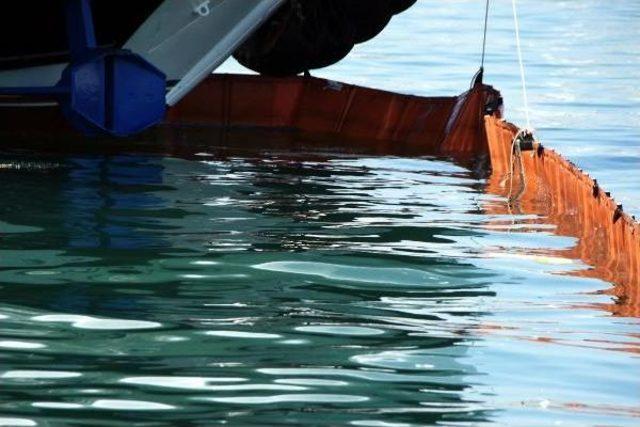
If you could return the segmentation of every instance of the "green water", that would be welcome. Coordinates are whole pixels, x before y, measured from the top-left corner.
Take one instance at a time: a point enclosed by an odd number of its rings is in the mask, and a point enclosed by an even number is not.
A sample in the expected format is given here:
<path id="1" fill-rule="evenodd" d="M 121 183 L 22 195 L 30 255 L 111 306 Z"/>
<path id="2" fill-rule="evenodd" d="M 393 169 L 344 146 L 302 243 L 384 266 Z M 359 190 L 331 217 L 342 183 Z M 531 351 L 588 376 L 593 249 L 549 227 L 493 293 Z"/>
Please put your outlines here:
<path id="1" fill-rule="evenodd" d="M 484 181 L 461 167 L 439 159 L 255 152 L 233 157 L 214 149 L 185 159 L 146 155 L 40 155 L 10 151 L 1 156 L 0 210 L 0 425 L 325 425 L 387 426 L 508 424 L 513 425 L 638 425 L 638 394 L 638 320 L 612 317 L 598 307 L 612 299 L 596 292 L 610 287 L 607 283 L 557 274 L 586 267 L 576 260 L 537 256 L 541 251 L 572 247 L 573 239 L 553 236 L 551 225 L 532 225 L 526 216 L 502 217 L 485 214 L 487 205 L 505 202 L 483 193 Z"/>
<path id="2" fill-rule="evenodd" d="M 626 300 L 606 294 L 610 283 L 563 274 L 589 267 L 549 251 L 574 247 L 574 238 L 553 236 L 554 226 L 527 216 L 487 215 L 489 205 L 505 202 L 485 194 L 482 178 L 441 159 L 304 154 L 282 150 L 231 152 L 198 135 L 170 152 L 186 153 L 180 157 L 149 155 L 171 142 L 157 141 L 134 154 L 122 147 L 96 147 L 92 140 L 70 150 L 66 140 L 42 145 L 60 150 L 57 156 L 26 149 L 19 142 L 0 138 L 0 425 L 45 426 L 284 425 L 397 427 L 430 425 L 583 426 L 636 426 L 640 424 L 640 319 L 611 316 Z M 640 85 L 640 3 L 636 1 L 520 1 L 519 6 L 533 126 L 542 140 L 585 168 L 633 214 L 640 215 Z M 478 66 L 485 2 L 466 0 L 439 2 L 420 0 L 410 11 L 397 17 L 380 37 L 357 48 L 347 59 L 314 75 L 407 93 L 450 96 L 465 90 Z M 510 2 L 492 2 L 485 80 L 504 92 L 507 118 L 524 124 Z M 222 70 L 239 71 L 231 62 Z"/>

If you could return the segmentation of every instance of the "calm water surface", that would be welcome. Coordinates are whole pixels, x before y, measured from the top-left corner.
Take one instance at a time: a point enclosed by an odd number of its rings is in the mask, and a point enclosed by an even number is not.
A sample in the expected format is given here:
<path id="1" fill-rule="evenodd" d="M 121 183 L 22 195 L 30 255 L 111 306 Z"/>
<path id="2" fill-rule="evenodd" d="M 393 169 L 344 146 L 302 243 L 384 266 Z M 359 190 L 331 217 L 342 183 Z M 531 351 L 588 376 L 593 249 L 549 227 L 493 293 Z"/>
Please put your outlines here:
<path id="1" fill-rule="evenodd" d="M 566 274 L 588 268 L 579 261 L 553 255 L 576 244 L 574 238 L 554 236 L 553 225 L 527 217 L 486 214 L 503 200 L 485 193 L 485 181 L 468 170 L 440 159 L 256 150 L 233 154 L 214 146 L 183 159 L 144 154 L 74 153 L 46 155 L 11 147 L 0 152 L 0 425 L 127 425 L 351 425 L 355 426 L 484 425 L 638 426 L 640 419 L 640 319 L 611 316 L 610 283 Z M 637 2 L 545 2 L 522 2 L 530 55 L 535 125 L 550 143 L 586 165 L 629 205 L 637 208 L 639 100 L 637 81 L 639 9 Z M 324 72 L 327 76 L 419 93 L 457 93 L 468 83 L 477 55 L 478 2 L 460 1 L 435 4 L 422 0 L 414 10 L 396 20 L 381 39 L 357 51 L 347 62 Z M 492 76 L 487 76 L 517 105 L 517 70 L 511 65 L 508 2 L 496 2 Z M 522 111 L 510 109 L 517 120 Z"/>

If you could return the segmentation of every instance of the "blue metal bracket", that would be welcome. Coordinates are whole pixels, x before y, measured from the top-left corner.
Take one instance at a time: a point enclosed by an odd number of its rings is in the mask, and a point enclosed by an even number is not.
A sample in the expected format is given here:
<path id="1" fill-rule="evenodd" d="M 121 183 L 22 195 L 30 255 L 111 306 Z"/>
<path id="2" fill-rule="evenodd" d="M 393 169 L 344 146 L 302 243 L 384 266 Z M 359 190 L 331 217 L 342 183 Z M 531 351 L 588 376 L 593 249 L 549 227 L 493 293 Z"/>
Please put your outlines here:
<path id="1" fill-rule="evenodd" d="M 97 44 L 95 34 L 90 0 L 67 0 L 66 5 L 66 16 L 67 32 L 70 52 L 73 58 L 79 58 L 90 53 L 97 48 Z"/>
<path id="2" fill-rule="evenodd" d="M 63 72 L 61 80 L 53 87 L 0 88 L 0 95 L 49 97 L 57 100 L 70 123 L 87 135 L 106 135 L 122 137 L 135 134 L 162 121 L 166 111 L 166 76 L 158 69 L 138 55 L 123 49 L 104 49 L 97 47 L 93 23 L 90 0 L 66 0 L 67 28 L 71 58 L 71 62 Z"/>

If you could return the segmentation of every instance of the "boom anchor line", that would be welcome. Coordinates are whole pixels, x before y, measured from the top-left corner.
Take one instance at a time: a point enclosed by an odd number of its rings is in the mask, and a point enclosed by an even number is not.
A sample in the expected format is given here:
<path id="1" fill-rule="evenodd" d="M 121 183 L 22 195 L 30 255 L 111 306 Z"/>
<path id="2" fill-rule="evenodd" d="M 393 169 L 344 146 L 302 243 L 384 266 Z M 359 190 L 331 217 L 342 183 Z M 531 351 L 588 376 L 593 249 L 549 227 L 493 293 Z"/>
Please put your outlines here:
<path id="1" fill-rule="evenodd" d="M 517 131 L 512 141 L 510 153 L 509 169 L 503 181 L 503 184 L 509 181 L 509 187 L 507 199 L 507 203 L 510 211 L 514 207 L 525 192 L 527 178 L 524 164 L 522 160 L 522 155 L 524 151 L 534 151 L 537 145 L 539 151 L 543 150 L 543 147 L 537 143 L 531 123 L 527 89 L 524 62 L 521 45 L 519 20 L 517 10 L 516 0 L 512 0 L 512 7 L 514 23 L 514 30 L 519 69 L 520 73 L 521 86 L 526 123 L 525 127 Z M 484 27 L 481 62 L 481 66 L 477 76 L 481 79 L 484 71 L 484 67 L 486 52 L 486 46 L 490 6 L 490 0 L 487 0 L 485 8 Z M 514 193 L 514 176 L 516 172 L 516 167 L 519 176 L 518 189 Z"/>

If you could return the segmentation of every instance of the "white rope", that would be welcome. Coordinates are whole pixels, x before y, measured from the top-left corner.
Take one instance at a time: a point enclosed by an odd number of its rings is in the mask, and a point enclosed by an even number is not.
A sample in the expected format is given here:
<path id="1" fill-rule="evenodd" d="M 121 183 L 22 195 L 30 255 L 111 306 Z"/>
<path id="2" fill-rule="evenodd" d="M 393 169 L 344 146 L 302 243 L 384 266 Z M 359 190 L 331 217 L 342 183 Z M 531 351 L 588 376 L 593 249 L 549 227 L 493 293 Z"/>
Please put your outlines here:
<path id="1" fill-rule="evenodd" d="M 526 118 L 526 125 L 528 130 L 532 132 L 533 130 L 531 127 L 528 98 L 526 83 L 525 71 L 522 52 L 520 38 L 519 20 L 518 18 L 516 0 L 512 0 L 513 16 L 514 20 L 515 32 L 516 43 L 520 70 L 522 89 L 523 95 L 524 106 Z"/>

